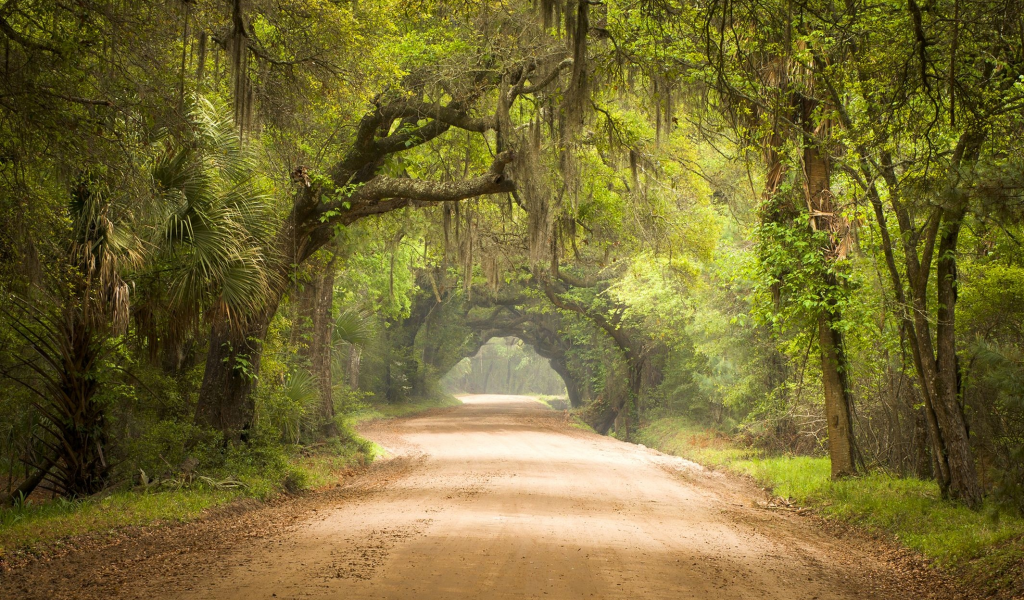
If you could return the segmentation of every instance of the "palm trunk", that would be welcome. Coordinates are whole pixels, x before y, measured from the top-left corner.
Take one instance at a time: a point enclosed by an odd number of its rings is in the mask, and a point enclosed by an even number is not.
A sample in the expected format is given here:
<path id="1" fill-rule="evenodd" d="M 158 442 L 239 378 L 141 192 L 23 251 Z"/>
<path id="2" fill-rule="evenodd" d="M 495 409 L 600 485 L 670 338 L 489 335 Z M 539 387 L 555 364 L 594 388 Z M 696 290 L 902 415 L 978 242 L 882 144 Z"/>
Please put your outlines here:
<path id="1" fill-rule="evenodd" d="M 255 415 L 255 398 L 253 393 L 258 380 L 263 341 L 274 311 L 266 310 L 242 326 L 233 326 L 225 319 L 218 319 L 211 328 L 208 355 L 196 413 L 196 424 L 222 431 L 226 441 L 237 442 L 245 439 L 252 426 Z"/>

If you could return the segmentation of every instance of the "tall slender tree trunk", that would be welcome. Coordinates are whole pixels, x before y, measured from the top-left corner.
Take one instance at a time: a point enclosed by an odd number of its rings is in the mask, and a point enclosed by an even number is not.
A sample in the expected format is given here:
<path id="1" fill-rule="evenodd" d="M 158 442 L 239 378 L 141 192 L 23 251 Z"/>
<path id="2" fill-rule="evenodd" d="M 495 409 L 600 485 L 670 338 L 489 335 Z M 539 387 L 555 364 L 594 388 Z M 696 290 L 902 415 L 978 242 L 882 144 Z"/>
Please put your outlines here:
<path id="1" fill-rule="evenodd" d="M 955 258 L 959 234 L 966 209 L 960 208 L 945 213 L 943 220 L 945 225 L 938 248 L 937 281 L 936 363 L 937 367 L 935 387 L 941 410 L 936 411 L 945 438 L 950 478 L 951 495 L 973 508 L 981 504 L 983 494 L 979 482 L 964 415 L 961 407 L 958 375 L 959 367 L 956 354 L 955 309 L 957 298 L 957 272 Z"/>
<path id="2" fill-rule="evenodd" d="M 955 259 L 959 234 L 966 211 L 965 200 L 952 208 L 933 210 L 923 227 L 917 228 L 900 198 L 899 182 L 889 156 L 883 152 L 881 174 L 889 190 L 889 198 L 900 227 L 912 317 L 904 318 L 921 392 L 925 402 L 925 417 L 932 448 L 933 470 L 943 496 L 961 500 L 970 507 L 977 507 L 983 499 L 964 417 L 959 401 L 958 370 L 956 355 L 955 315 L 957 276 Z M 936 240 L 938 244 L 936 295 L 937 303 L 936 334 L 933 344 L 928 304 L 928 283 Z M 964 133 L 957 147 L 951 172 L 958 172 L 962 158 L 970 160 L 980 146 L 981 138 Z M 899 299 L 905 295 L 890 251 L 886 250 L 887 261 Z M 886 229 L 876 191 L 871 190 L 880 227 Z"/>
<path id="3" fill-rule="evenodd" d="M 347 381 L 350 389 L 358 391 L 360 382 L 359 380 L 360 374 L 361 355 L 362 351 L 360 347 L 355 345 L 350 345 L 349 349 L 347 365 Z"/>
<path id="4" fill-rule="evenodd" d="M 331 368 L 333 322 L 333 295 L 336 259 L 333 255 L 326 265 L 316 268 L 310 279 L 303 287 L 298 298 L 301 325 L 298 329 L 302 332 L 298 346 L 300 354 L 308 364 L 311 373 L 317 382 L 320 398 L 318 413 L 320 425 L 320 435 L 325 438 L 336 436 L 339 432 L 335 420 L 332 373 Z"/>
<path id="5" fill-rule="evenodd" d="M 852 421 L 848 396 L 848 384 L 844 367 L 846 363 L 841 333 L 833 327 L 833 314 L 821 312 L 818 319 L 819 339 L 819 346 L 821 357 L 831 473 L 833 479 L 854 475 L 856 471 Z"/>
<path id="6" fill-rule="evenodd" d="M 909 215 L 898 198 L 898 179 L 887 155 L 883 154 L 881 174 L 888 188 L 891 203 L 897 216 L 903 240 L 905 269 L 909 285 L 905 286 L 897 266 L 891 238 L 878 188 L 874 183 L 869 183 L 867 191 L 872 204 L 879 229 L 886 263 L 896 298 L 901 322 L 901 338 L 910 346 L 912 362 L 918 381 L 918 391 L 923 401 L 920 419 L 924 429 L 924 436 L 931 459 L 931 468 L 919 469 L 919 473 L 927 472 L 936 479 L 943 497 L 948 497 L 950 481 L 945 449 L 934 406 L 934 392 L 929 377 L 929 364 L 922 355 L 922 344 L 931 357 L 931 349 L 927 318 L 927 300 L 926 296 L 928 268 L 922 270 L 918 257 L 919 234 L 913 233 Z M 862 160 L 861 167 L 863 175 L 870 180 L 875 176 L 867 160 Z M 923 330 L 924 340 L 918 337 Z"/>
<path id="7" fill-rule="evenodd" d="M 848 365 L 841 332 L 838 327 L 841 317 L 834 295 L 842 294 L 841 285 L 830 271 L 821 274 L 825 293 L 830 295 L 824 299 L 818 315 L 818 336 L 825 404 L 831 472 L 833 480 L 856 474 L 855 451 L 851 413 L 851 402 L 848 378 Z M 803 154 L 805 200 L 811 215 L 810 222 L 814 230 L 828 232 L 831 241 L 828 247 L 822 249 L 827 260 L 831 261 L 838 257 L 843 240 L 835 238 L 840 229 L 831 194 L 831 166 L 828 158 L 816 144 L 808 141 Z M 805 120 L 811 117 L 809 110 Z"/>

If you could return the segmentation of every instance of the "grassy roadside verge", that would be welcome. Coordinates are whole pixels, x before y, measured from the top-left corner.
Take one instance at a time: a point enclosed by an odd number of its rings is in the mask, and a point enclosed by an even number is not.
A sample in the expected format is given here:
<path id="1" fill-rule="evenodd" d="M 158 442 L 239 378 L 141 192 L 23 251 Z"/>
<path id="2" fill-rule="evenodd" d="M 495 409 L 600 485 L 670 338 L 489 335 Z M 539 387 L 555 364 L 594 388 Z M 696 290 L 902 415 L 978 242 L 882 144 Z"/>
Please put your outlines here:
<path id="1" fill-rule="evenodd" d="M 756 450 L 745 447 L 718 433 L 697 427 L 679 417 L 665 417 L 653 421 L 642 430 L 637 441 L 661 451 L 683 457 L 710 467 L 749 476 L 777 496 L 811 508 L 820 516 L 844 521 L 887 536 L 920 553 L 935 566 L 993 597 L 1020 598 L 1024 591 L 1024 519 L 989 504 L 977 512 L 942 500 L 935 482 L 900 478 L 879 472 L 839 482 L 831 482 L 828 458 L 797 456 L 764 456 Z"/>
<path id="2" fill-rule="evenodd" d="M 571 409 L 568 399 L 564 396 L 559 396 L 540 394 L 527 394 L 540 403 L 545 405 L 554 410 L 562 411 Z"/>
<path id="3" fill-rule="evenodd" d="M 132 487 L 124 486 L 93 497 L 75 501 L 61 500 L 31 502 L 12 508 L 0 508 L 0 567 L 15 555 L 46 553 L 48 549 L 59 549 L 68 539 L 83 535 L 112 534 L 123 528 L 157 526 L 194 520 L 209 510 L 242 499 L 269 500 L 282 494 L 331 486 L 381 455 L 382 451 L 372 442 L 354 436 L 345 442 L 334 441 L 310 446 L 278 446 L 253 449 L 229 457 L 225 466 L 213 472 L 145 487 L 136 482 Z M 349 427 L 368 420 L 404 417 L 435 408 L 460 404 L 455 398 L 448 397 L 395 405 L 369 405 L 349 417 L 346 421 Z"/>
<path id="4" fill-rule="evenodd" d="M 526 394 L 532 396 L 535 400 L 553 410 L 566 412 L 569 426 L 573 428 L 594 433 L 594 429 L 584 420 L 581 409 L 574 409 L 570 406 L 569 401 L 565 396 L 558 396 L 539 394 Z"/>
<path id="5" fill-rule="evenodd" d="M 369 404 L 355 412 L 346 419 L 347 424 L 353 427 L 367 421 L 405 417 L 410 416 L 434 409 L 458 406 L 463 403 L 453 396 L 445 395 L 433 398 L 413 400 L 397 404 Z"/>

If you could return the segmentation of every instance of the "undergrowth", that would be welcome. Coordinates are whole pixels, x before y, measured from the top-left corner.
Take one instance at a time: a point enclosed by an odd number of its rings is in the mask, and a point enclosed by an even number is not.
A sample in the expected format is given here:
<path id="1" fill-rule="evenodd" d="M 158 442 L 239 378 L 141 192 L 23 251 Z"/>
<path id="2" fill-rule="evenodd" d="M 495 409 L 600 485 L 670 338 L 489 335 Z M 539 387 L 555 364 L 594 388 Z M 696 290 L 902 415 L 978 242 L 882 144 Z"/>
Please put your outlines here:
<path id="1" fill-rule="evenodd" d="M 14 553 L 61 546 L 68 538 L 87 534 L 112 532 L 130 526 L 152 526 L 193 520 L 208 510 L 239 499 L 248 498 L 264 501 L 283 493 L 294 493 L 334 485 L 341 477 L 379 457 L 383 452 L 379 446 L 352 433 L 351 426 L 367 420 L 408 416 L 428 409 L 459 404 L 458 400 L 450 397 L 393 405 L 364 405 L 359 411 L 344 419 L 343 436 L 312 445 L 284 445 L 265 439 L 220 452 L 215 460 L 209 455 L 218 453 L 207 449 L 204 458 L 185 463 L 193 465 L 184 471 L 156 474 L 139 468 L 130 480 L 95 496 L 78 500 L 34 498 L 0 510 L 0 562 Z"/>
<path id="2" fill-rule="evenodd" d="M 718 432 L 698 427 L 680 417 L 663 417 L 655 420 L 641 430 L 637 442 L 712 467 L 750 476 L 774 495 L 814 509 L 819 515 L 852 523 L 889 536 L 926 557 L 937 567 L 993 594 L 1014 598 L 1024 591 L 1024 519 L 1010 511 L 991 502 L 978 511 L 941 499 L 937 483 L 913 478 L 903 478 L 879 471 L 835 482 L 830 479 L 830 464 L 828 458 L 791 455 L 769 456 L 754 448 L 745 446 Z"/>

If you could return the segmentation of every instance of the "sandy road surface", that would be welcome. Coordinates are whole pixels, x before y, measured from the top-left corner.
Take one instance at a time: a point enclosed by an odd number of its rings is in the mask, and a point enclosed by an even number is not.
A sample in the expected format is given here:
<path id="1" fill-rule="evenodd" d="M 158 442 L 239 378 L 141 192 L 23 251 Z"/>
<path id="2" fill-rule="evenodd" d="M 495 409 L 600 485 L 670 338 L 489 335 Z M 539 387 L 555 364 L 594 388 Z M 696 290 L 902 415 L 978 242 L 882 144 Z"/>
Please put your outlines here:
<path id="1" fill-rule="evenodd" d="M 422 457 L 423 464 L 374 499 L 331 509 L 257 552 L 224 577 L 201 582 L 180 598 L 241 599 L 276 598 L 587 598 L 814 599 L 885 597 L 884 566 L 870 556 L 854 556 L 801 517 L 787 518 L 751 506 L 750 500 L 694 465 L 635 446 L 566 428 L 558 415 L 530 399 L 505 396 L 467 396 L 463 408 L 430 417 L 400 421 L 368 434 L 393 452 Z"/>
<path id="2" fill-rule="evenodd" d="M 402 599 L 588 599 L 593 598 L 750 599 L 955 598 L 933 573 L 907 573 L 906 566 L 887 561 L 875 543 L 859 535 L 826 533 L 816 519 L 756 507 L 757 491 L 752 485 L 648 449 L 568 428 L 562 415 L 528 398 L 509 396 L 466 396 L 462 408 L 369 426 L 365 433 L 394 454 L 392 474 L 359 493 L 317 496 L 300 505 L 282 507 L 265 534 L 239 537 L 220 533 L 198 533 L 188 542 L 176 542 L 173 530 L 163 541 L 125 547 L 121 554 L 98 553 L 112 562 L 106 573 L 72 586 L 67 579 L 83 576 L 88 556 L 35 571 L 35 584 L 18 587 L 30 597 L 127 597 L 242 600 L 279 598 Z M 47 579 L 45 574 L 60 570 L 65 574 Z"/>

